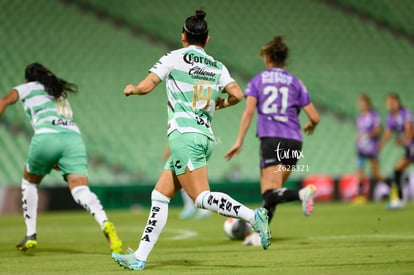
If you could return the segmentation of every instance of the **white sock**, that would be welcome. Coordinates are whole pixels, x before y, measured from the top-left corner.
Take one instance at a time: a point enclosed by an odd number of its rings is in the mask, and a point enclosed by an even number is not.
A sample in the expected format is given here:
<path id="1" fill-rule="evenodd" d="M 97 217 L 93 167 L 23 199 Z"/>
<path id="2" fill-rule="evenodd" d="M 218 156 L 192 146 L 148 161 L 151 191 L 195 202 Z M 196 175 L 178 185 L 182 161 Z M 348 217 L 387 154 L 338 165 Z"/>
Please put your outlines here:
<path id="1" fill-rule="evenodd" d="M 88 186 L 82 185 L 83 186 L 78 186 L 72 189 L 71 193 L 75 201 L 89 212 L 95 219 L 103 230 L 103 223 L 108 220 L 107 216 L 98 198 L 95 193 L 91 192 Z"/>
<path id="2" fill-rule="evenodd" d="M 224 216 L 232 217 L 242 219 L 252 224 L 255 222 L 255 218 L 254 211 L 245 206 L 239 202 L 235 200 L 225 193 L 205 191 L 200 193 L 195 202 L 198 208 L 207 209 L 218 213 Z"/>
<path id="3" fill-rule="evenodd" d="M 190 197 L 185 191 L 184 189 L 181 189 L 182 201 L 183 199 L 184 208 L 196 208 L 195 204 L 194 203 Z"/>
<path id="4" fill-rule="evenodd" d="M 23 214 L 27 230 L 26 236 L 30 236 L 36 233 L 37 212 L 38 204 L 38 193 L 37 184 L 33 184 L 22 178 L 21 188 L 22 194 L 22 206 Z"/>
<path id="5" fill-rule="evenodd" d="M 166 224 L 168 216 L 168 205 L 171 199 L 167 197 L 154 189 L 152 192 L 151 197 L 152 202 L 151 209 L 147 222 L 146 226 L 142 235 L 138 249 L 134 253 L 135 258 L 142 261 L 147 261 L 147 259 L 154 246 L 163 230 Z"/>

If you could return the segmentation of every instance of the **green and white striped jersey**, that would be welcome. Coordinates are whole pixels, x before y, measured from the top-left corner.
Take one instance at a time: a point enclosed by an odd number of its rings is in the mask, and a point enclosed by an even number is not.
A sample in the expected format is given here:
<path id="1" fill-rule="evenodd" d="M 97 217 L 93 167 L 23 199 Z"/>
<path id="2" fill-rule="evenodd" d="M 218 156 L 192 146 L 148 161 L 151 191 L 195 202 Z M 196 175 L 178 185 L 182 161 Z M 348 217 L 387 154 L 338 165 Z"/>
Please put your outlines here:
<path id="1" fill-rule="evenodd" d="M 37 134 L 70 132 L 80 133 L 79 129 L 73 119 L 73 114 L 70 106 L 68 100 L 62 97 L 57 99 L 49 95 L 42 84 L 38 82 L 31 82 L 19 85 L 14 88 L 19 93 L 19 100 L 22 102 L 26 115 L 30 121 L 36 135 Z"/>
<path id="2" fill-rule="evenodd" d="M 207 55 L 203 48 L 192 45 L 191 46 L 170 52 L 163 56 L 150 70 L 162 80 L 166 80 L 166 84 L 168 100 L 168 134 L 176 130 L 182 133 L 200 133 L 205 135 L 214 141 L 214 135 L 211 126 L 211 122 L 214 112 L 217 99 L 219 95 L 229 83 L 234 82 L 227 69 L 222 63 Z"/>

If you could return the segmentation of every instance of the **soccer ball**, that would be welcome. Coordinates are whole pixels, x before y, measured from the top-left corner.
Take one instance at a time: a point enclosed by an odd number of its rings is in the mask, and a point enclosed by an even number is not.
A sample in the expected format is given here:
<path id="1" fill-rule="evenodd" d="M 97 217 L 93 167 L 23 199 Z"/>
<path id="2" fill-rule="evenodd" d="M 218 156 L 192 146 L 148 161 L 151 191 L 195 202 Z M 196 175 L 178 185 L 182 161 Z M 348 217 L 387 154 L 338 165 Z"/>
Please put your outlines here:
<path id="1" fill-rule="evenodd" d="M 249 235 L 252 229 L 251 225 L 248 223 L 244 221 L 230 217 L 225 220 L 224 225 L 224 231 L 227 236 L 231 239 L 234 240 L 244 240 L 245 237 Z"/>

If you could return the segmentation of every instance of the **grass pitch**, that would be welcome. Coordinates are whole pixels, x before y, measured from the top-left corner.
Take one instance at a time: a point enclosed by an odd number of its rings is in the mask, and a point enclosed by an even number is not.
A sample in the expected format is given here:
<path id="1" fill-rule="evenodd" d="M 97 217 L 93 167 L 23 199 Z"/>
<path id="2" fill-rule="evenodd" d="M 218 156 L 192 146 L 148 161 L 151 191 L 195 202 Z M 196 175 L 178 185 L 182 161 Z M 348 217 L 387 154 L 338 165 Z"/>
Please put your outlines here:
<path id="1" fill-rule="evenodd" d="M 231 241 L 224 235 L 223 228 L 224 217 L 214 215 L 208 220 L 179 220 L 178 215 L 180 209 L 171 209 L 168 222 L 165 230 L 149 259 L 144 274 L 349 274 L 414 274 L 414 204 L 410 203 L 401 211 L 386 211 L 383 204 L 370 204 L 359 206 L 329 203 L 317 205 L 312 217 L 304 217 L 301 213 L 299 205 L 285 205 L 278 207 L 276 217 L 271 226 L 273 239 L 270 248 L 265 251 L 258 247 L 243 247 L 240 241 Z M 38 247 L 28 252 L 20 252 L 15 249 L 14 245 L 23 238 L 25 231 L 23 219 L 20 215 L 0 217 L 0 274 L 119 274 L 131 272 L 123 269 L 113 262 L 103 235 L 94 220 L 84 211 L 78 212 L 53 212 L 40 214 L 38 220 Z M 127 247 L 136 248 L 147 217 L 147 209 L 140 211 L 108 211 L 109 218 L 115 223 L 118 232 L 124 243 L 124 251 Z"/>

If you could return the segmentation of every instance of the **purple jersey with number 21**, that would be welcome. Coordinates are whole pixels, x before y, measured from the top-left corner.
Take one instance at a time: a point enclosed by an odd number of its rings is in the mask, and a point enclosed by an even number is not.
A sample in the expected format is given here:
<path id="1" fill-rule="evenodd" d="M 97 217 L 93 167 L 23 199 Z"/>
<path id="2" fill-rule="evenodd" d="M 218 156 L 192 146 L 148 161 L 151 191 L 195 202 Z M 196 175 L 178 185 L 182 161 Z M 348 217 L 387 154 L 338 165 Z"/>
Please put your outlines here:
<path id="1" fill-rule="evenodd" d="M 311 102 L 310 97 L 305 87 L 299 79 L 285 70 L 277 68 L 273 68 L 262 72 L 255 76 L 249 83 L 245 92 L 245 96 L 254 96 L 257 100 L 257 110 L 258 114 L 257 133 L 257 137 L 275 137 L 291 139 L 302 141 L 302 137 L 299 116 L 300 110 L 305 106 Z"/>

